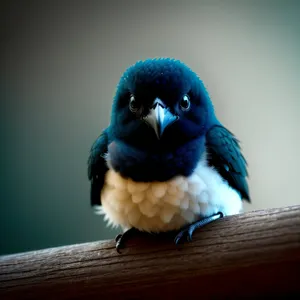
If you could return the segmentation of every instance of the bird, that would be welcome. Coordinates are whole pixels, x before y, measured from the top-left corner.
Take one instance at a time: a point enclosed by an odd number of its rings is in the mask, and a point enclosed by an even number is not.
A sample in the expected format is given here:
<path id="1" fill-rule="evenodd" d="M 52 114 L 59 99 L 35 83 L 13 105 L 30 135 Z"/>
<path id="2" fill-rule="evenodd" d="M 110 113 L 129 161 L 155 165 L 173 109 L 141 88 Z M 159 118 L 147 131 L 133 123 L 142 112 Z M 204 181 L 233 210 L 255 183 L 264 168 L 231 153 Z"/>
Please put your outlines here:
<path id="1" fill-rule="evenodd" d="M 220 122 L 216 115 L 212 100 L 201 78 L 186 64 L 178 59 L 166 57 L 158 57 L 138 61 L 127 68 L 120 78 L 113 98 L 109 124 L 92 144 L 88 158 L 88 178 L 90 182 L 90 203 L 96 213 L 102 215 L 108 226 L 121 227 L 122 231 L 116 238 L 116 251 L 120 251 L 135 232 L 145 232 L 153 234 L 167 232 L 177 232 L 174 241 L 176 245 L 182 242 L 191 242 L 195 230 L 224 217 L 241 213 L 244 201 L 251 203 L 248 184 L 248 164 L 242 152 L 240 142 L 235 135 Z"/>

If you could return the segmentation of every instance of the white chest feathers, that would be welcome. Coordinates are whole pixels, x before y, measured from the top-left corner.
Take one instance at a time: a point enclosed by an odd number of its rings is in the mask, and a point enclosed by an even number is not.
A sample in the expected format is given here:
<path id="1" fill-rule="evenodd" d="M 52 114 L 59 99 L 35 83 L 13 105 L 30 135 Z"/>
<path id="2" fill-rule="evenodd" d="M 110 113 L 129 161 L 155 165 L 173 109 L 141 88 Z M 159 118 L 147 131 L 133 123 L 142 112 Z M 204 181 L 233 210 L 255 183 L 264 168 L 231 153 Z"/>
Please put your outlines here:
<path id="1" fill-rule="evenodd" d="M 134 182 L 130 179 L 123 178 L 118 173 L 111 169 L 107 173 L 105 179 L 105 183 L 101 193 L 101 199 L 102 205 L 100 213 L 104 215 L 105 220 L 112 226 L 120 226 L 124 229 L 128 229 L 134 227 L 142 231 L 156 232 L 180 229 L 185 224 L 193 222 L 203 216 L 209 216 L 220 211 L 225 215 L 231 215 L 240 213 L 243 205 L 239 194 L 228 185 L 215 170 L 208 166 L 203 160 L 198 165 L 193 174 L 189 177 L 178 176 L 166 182 Z"/>

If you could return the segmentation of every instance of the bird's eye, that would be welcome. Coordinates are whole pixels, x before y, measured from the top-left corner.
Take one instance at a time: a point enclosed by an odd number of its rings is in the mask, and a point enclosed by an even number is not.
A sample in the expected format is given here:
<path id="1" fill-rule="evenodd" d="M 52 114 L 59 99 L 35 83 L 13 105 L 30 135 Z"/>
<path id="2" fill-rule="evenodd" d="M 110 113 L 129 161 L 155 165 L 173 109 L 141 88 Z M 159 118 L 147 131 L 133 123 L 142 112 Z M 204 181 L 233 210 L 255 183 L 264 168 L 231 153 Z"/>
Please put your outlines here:
<path id="1" fill-rule="evenodd" d="M 191 106 L 190 100 L 188 95 L 184 95 L 180 102 L 180 107 L 182 111 L 188 111 L 190 108 L 190 104 Z"/>
<path id="2" fill-rule="evenodd" d="M 138 111 L 140 107 L 139 103 L 138 102 L 135 98 L 134 95 L 131 95 L 130 98 L 129 106 L 130 110 L 134 113 Z"/>

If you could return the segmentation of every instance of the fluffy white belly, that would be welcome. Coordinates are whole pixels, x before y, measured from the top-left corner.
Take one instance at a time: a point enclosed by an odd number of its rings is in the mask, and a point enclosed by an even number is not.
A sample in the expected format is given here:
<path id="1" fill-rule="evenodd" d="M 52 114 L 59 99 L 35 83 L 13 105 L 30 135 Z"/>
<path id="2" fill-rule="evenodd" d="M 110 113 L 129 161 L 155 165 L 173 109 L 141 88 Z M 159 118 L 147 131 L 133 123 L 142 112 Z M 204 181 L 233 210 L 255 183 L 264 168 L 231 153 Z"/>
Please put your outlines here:
<path id="1" fill-rule="evenodd" d="M 143 231 L 156 232 L 180 229 L 185 224 L 195 221 L 201 216 L 209 216 L 220 211 L 225 215 L 239 214 L 242 208 L 242 202 L 239 194 L 228 185 L 215 170 L 205 164 L 204 159 L 198 165 L 193 174 L 189 177 L 178 176 L 166 182 L 134 182 L 130 179 L 125 179 L 112 169 L 107 172 L 105 179 L 105 183 L 101 193 L 101 199 L 102 205 L 100 213 L 104 214 L 104 218 L 111 226 L 120 226 L 125 230 L 134 227 Z"/>

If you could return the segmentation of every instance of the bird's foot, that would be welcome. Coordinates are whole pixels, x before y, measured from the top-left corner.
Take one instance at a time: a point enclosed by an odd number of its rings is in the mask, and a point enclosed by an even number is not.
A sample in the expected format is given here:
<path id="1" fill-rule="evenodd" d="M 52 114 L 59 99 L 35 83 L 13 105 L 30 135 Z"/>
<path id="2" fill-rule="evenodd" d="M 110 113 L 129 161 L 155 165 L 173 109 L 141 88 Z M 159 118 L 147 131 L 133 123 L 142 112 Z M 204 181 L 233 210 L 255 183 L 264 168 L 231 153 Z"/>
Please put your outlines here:
<path id="1" fill-rule="evenodd" d="M 221 212 L 216 213 L 218 214 L 211 215 L 213 216 L 203 218 L 189 225 L 181 230 L 176 236 L 174 241 L 177 246 L 181 240 L 185 239 L 189 242 L 193 241 L 192 240 L 192 236 L 195 230 L 208 224 L 214 221 L 223 217 L 223 213 Z"/>
<path id="2" fill-rule="evenodd" d="M 122 234 L 118 234 L 115 239 L 116 245 L 116 249 L 119 254 L 121 249 L 125 247 L 125 243 L 136 233 L 137 233 L 138 230 L 134 228 L 130 228 Z"/>

